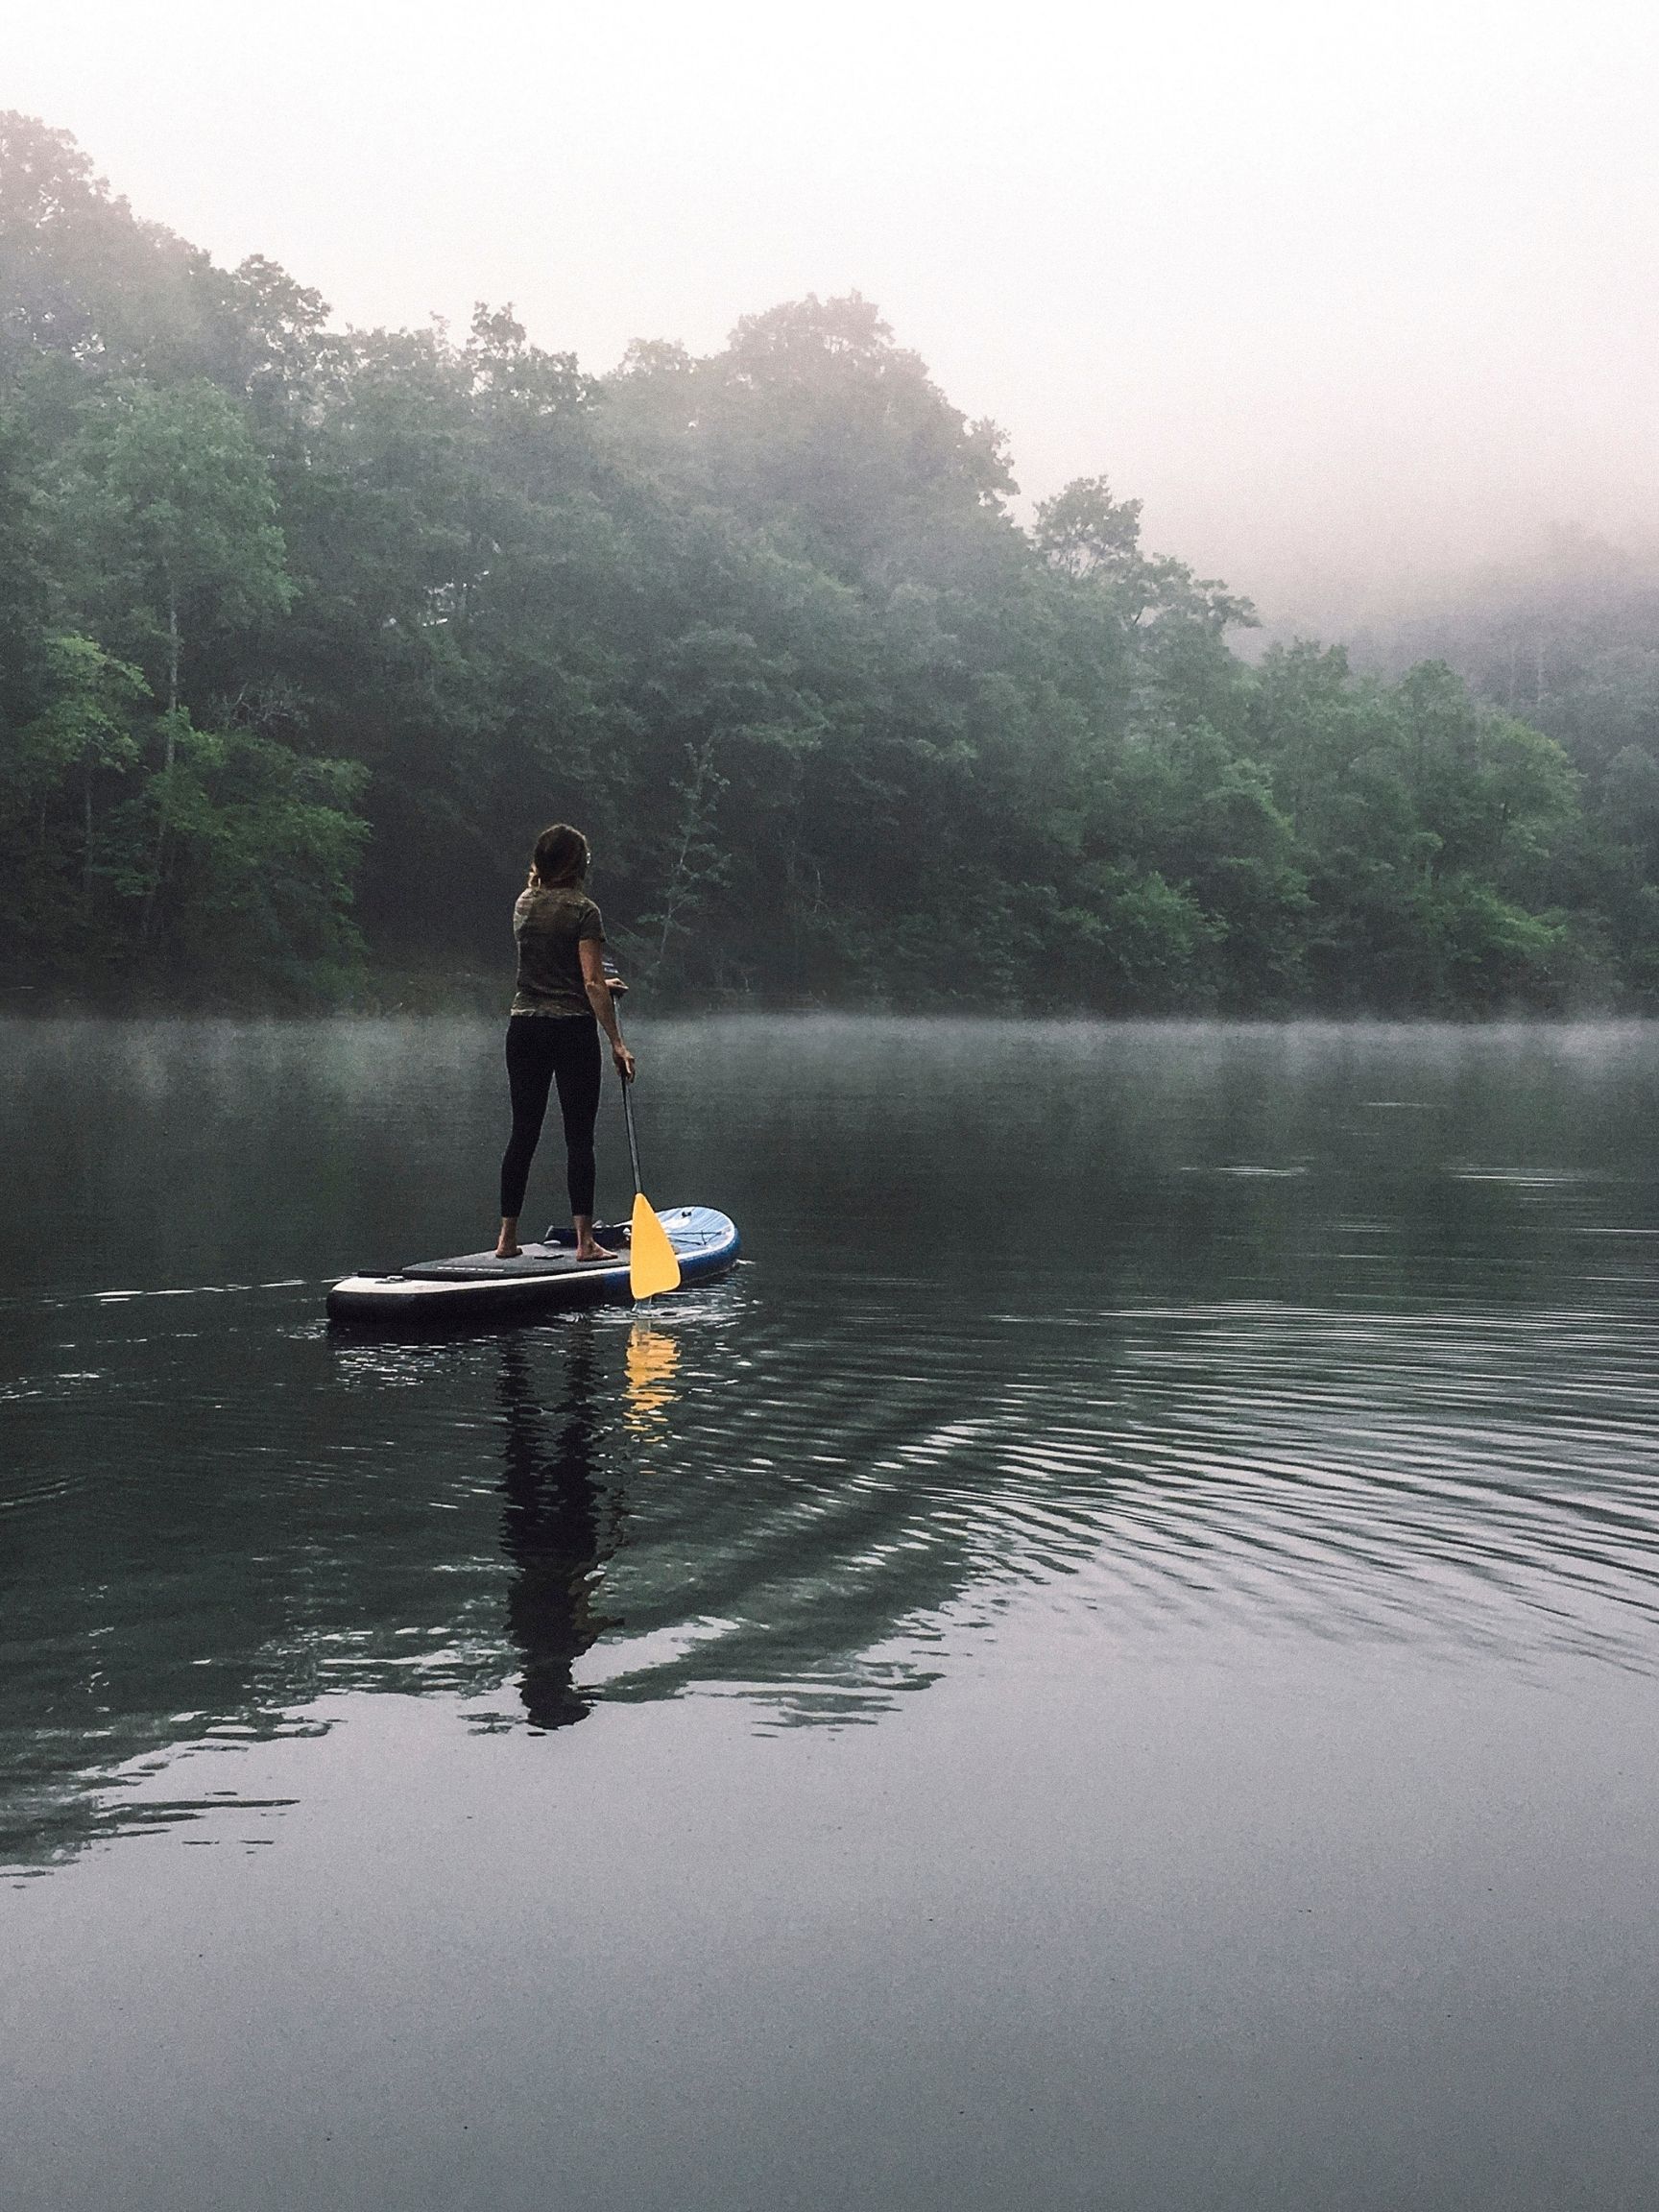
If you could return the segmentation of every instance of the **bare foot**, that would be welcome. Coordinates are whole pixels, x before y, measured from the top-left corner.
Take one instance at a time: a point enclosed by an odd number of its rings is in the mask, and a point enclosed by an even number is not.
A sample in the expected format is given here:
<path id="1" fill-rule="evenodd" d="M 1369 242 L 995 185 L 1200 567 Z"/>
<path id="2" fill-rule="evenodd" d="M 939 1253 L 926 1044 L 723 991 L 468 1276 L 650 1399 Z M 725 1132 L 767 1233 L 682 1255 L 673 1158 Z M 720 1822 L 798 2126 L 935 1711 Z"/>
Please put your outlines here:
<path id="1" fill-rule="evenodd" d="M 586 1244 L 578 1243 L 575 1256 L 578 1262 L 585 1262 L 602 1260 L 611 1260 L 620 1257 L 619 1253 L 602 1247 L 595 1241 L 589 1239 Z"/>
<path id="2" fill-rule="evenodd" d="M 498 1243 L 495 1249 L 494 1256 L 499 1259 L 509 1259 L 521 1256 L 521 1248 L 517 1242 L 509 1243 Z"/>

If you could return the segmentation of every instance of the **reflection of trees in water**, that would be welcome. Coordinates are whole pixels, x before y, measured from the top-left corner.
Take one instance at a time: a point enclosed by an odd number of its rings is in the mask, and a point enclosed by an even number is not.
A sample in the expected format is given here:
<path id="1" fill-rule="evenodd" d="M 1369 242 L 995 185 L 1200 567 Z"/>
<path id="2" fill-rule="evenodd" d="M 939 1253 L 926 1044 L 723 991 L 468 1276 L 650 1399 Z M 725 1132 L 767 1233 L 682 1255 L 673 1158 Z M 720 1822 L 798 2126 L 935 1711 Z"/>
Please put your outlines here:
<path id="1" fill-rule="evenodd" d="M 803 1719 L 874 1713 L 914 1671 L 905 1655 L 865 1659 L 907 1617 L 950 1599 L 967 1572 L 962 1548 L 902 1474 L 870 1469 L 891 1441 L 944 1417 L 958 1384 L 882 1400 L 864 1361 L 838 1375 L 839 1340 L 796 1341 L 763 1390 L 744 1386 L 754 1318 L 733 1293 L 664 1327 L 600 1315 L 434 1346 L 340 1345 L 261 1331 L 260 1353 L 201 1334 L 166 1339 L 176 1388 L 163 1407 L 153 1393 L 159 1336 L 111 1316 L 101 1402 L 133 1440 L 133 1479 L 103 1490 L 79 1479 L 84 1437 L 61 1416 L 39 1430 L 36 1470 L 62 1493 L 31 1518 L 6 1599 L 7 1667 L 0 1671 L 0 1862 L 38 1864 L 72 1856 L 99 1837 L 212 1811 L 210 1803 L 140 1807 L 130 1787 L 185 1744 L 224 1743 L 227 1795 L 235 1791 L 237 1746 L 321 1728 L 315 1700 L 350 1691 L 462 1696 L 477 1727 L 509 1722 L 491 1703 L 504 1681 L 516 1684 L 513 1719 L 553 1730 L 580 1719 L 599 1697 L 643 1700 L 711 1679 Z"/>
<path id="2" fill-rule="evenodd" d="M 1567 1081 L 1523 1105 L 1366 1063 L 1352 1080 L 1299 1083 L 1251 1042 L 1189 1092 L 1127 1077 L 1102 1107 L 1075 1084 L 1032 1156 L 1074 1201 L 1046 1214 L 1019 1285 L 974 1210 L 945 1206 L 919 1164 L 910 1218 L 883 1212 L 876 1261 L 848 1229 L 831 1132 L 788 1126 L 752 1170 L 771 1188 L 800 1162 L 798 1236 L 823 1238 L 824 1268 L 773 1267 L 757 1300 L 737 1281 L 673 1308 L 643 1331 L 616 1312 L 423 1347 L 324 1344 L 309 1333 L 310 1295 L 247 1306 L 242 1329 L 170 1328 L 136 1307 L 76 1315 L 75 1364 L 99 1372 L 81 1400 L 21 1399 L 7 1413 L 28 1502 L 7 1519 L 0 1709 L 0 1844 L 37 1862 L 124 1824 L 112 1770 L 212 1735 L 243 1740 L 290 1731 L 329 1690 L 465 1697 L 473 1724 L 565 1726 L 601 1699 L 648 1700 L 712 1684 L 782 1719 L 874 1718 L 938 1670 L 940 1616 L 1033 1577 L 1109 1570 L 1118 1618 L 1258 1577 L 1248 1602 L 1264 1615 L 1298 1595 L 1310 1618 L 1375 1614 L 1386 1567 L 1404 1618 L 1459 1559 L 1480 1555 L 1520 1588 L 1533 1561 L 1492 1557 L 1511 1522 L 1488 1464 L 1494 1435 L 1540 1500 L 1567 1454 L 1586 1495 L 1644 1513 L 1620 1467 L 1643 1471 L 1649 1384 L 1629 1373 L 1629 1329 L 1562 1333 L 1530 1318 L 1648 1293 L 1599 1287 L 1623 1238 L 1654 1226 L 1647 1186 L 1462 1180 L 1457 1173 L 1543 1158 L 1595 1165 L 1562 1126 L 1583 1100 Z M 1538 1592 L 1558 1600 L 1562 1558 L 1585 1559 L 1629 1614 L 1657 1577 L 1635 1537 L 1624 1566 L 1600 1562 L 1585 1527 L 1548 1518 L 1534 1528 Z M 1410 1468 L 1445 1466 L 1447 1429 L 1467 1439 L 1470 1510 L 1417 1500 Z M 1556 1428 L 1588 1390 L 1625 1425 L 1588 1472 L 1583 1431 Z M 964 1086 L 956 1107 L 964 1181 L 992 1176 Z M 1453 1337 L 1446 1317 L 1475 1300 L 1474 1335 Z M 44 1364 L 62 1325 L 36 1321 Z M 1315 1496 L 1299 1468 L 1340 1478 Z"/>

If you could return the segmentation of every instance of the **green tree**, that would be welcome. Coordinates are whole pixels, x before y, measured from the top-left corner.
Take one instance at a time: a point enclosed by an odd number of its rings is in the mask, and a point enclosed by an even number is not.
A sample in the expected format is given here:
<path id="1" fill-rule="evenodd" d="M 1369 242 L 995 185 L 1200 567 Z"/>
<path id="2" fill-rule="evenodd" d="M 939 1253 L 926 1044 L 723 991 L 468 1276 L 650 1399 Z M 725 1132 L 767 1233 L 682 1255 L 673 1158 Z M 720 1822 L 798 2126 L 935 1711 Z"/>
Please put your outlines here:
<path id="1" fill-rule="evenodd" d="M 133 595 L 117 623 L 159 676 L 161 770 L 151 785 L 155 816 L 142 929 L 147 935 L 165 873 L 179 781 L 176 772 L 179 738 L 190 725 L 181 691 L 181 674 L 191 642 L 216 631 L 242 628 L 285 609 L 291 596 L 270 472 L 238 405 L 216 386 L 199 379 L 165 389 L 139 387 L 120 392 L 90 421 L 83 442 L 84 490 L 80 513 L 102 517 L 120 552 L 113 579 Z"/>
<path id="2" fill-rule="evenodd" d="M 139 221 L 124 199 L 114 197 L 69 133 L 14 111 L 0 111 L 0 376 L 15 373 L 34 356 L 56 355 L 90 380 L 117 374 L 160 377 L 207 373 L 223 364 L 233 333 L 227 280 L 205 254 L 156 224 Z"/>
<path id="3" fill-rule="evenodd" d="M 114 660 L 90 638 L 70 635 L 44 639 L 45 697 L 34 718 L 0 739 L 0 920 L 13 976 L 35 970 L 60 974 L 67 963 L 96 973 L 107 964 L 108 917 L 99 901 L 120 860 L 104 831 L 106 807 L 117 805 L 140 756 L 141 712 L 151 701 L 140 671 Z"/>
<path id="4" fill-rule="evenodd" d="M 190 640 L 213 629 L 242 627 L 285 608 L 292 596 L 270 469 L 252 439 L 244 413 L 218 387 L 200 379 L 162 389 L 140 387 L 120 393 L 87 428 L 84 455 L 105 513 L 125 552 L 124 571 L 134 579 L 143 598 L 132 614 L 147 643 L 160 651 L 158 693 L 169 717 L 181 706 L 180 674 Z"/>
<path id="5" fill-rule="evenodd" d="M 498 963 L 527 849 L 546 820 L 575 817 L 592 832 L 609 926 L 661 991 L 998 1006 L 1479 1009 L 1602 992 L 1659 1001 L 1657 610 L 1651 579 L 1588 559 L 1547 589 L 1446 611 L 1447 654 L 1425 643 L 1368 674 L 1319 645 L 1235 652 L 1249 603 L 1142 542 L 1142 509 L 1096 474 L 1070 483 L 1022 528 L 1001 434 L 961 414 L 864 298 L 805 299 L 745 319 L 713 353 L 644 340 L 605 378 L 533 342 L 509 307 L 478 307 L 466 330 L 336 331 L 318 294 L 257 254 L 231 272 L 132 214 L 63 133 L 0 117 L 0 864 L 12 974 L 282 1000 L 345 987 L 362 932 L 378 965 Z"/>

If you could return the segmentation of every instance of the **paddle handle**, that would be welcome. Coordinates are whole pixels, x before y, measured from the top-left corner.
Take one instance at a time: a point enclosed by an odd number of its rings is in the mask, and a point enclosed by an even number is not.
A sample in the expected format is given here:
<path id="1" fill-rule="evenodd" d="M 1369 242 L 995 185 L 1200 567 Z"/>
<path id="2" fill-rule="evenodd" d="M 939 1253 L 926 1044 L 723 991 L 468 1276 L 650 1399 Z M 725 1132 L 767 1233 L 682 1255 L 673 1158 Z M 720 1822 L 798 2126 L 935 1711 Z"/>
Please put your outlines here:
<path id="1" fill-rule="evenodd" d="M 631 1098 L 631 1085 L 619 1072 L 628 1140 L 636 1194 L 640 1192 L 642 1185 Z"/>

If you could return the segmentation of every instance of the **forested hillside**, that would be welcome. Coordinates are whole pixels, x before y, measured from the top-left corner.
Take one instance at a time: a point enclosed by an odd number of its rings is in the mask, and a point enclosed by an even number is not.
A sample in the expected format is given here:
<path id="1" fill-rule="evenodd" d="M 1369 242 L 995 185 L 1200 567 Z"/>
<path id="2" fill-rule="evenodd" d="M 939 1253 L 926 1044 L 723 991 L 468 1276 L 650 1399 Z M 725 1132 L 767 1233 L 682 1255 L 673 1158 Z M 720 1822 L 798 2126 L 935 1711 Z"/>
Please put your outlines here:
<path id="1" fill-rule="evenodd" d="M 478 310 L 469 331 L 338 331 L 320 297 L 262 258 L 228 271 L 114 199 L 66 134 L 0 116 L 0 921 L 7 1002 L 292 1004 L 397 995 L 400 975 L 508 968 L 507 913 L 536 830 L 558 816 L 588 828 L 613 941 L 661 998 L 1119 1010 L 1471 1010 L 1648 999 L 1659 991 L 1659 768 L 1645 739 L 1584 715 L 1545 734 L 1530 687 L 1479 696 L 1442 663 L 1357 679 L 1338 651 L 1278 648 L 1252 668 L 1227 643 L 1250 608 L 1141 543 L 1138 505 L 1089 478 L 1017 521 L 1010 459 L 994 426 L 967 421 L 861 298 L 795 302 L 745 320 L 714 356 L 641 342 L 606 376 L 530 345 L 508 310 Z"/>
<path id="2" fill-rule="evenodd" d="M 1477 695 L 1535 725 L 1560 741 L 1579 774 L 1579 796 L 1601 864 L 1586 892 L 1604 912 L 1626 976 L 1651 989 L 1659 977 L 1650 950 L 1653 883 L 1659 878 L 1659 557 L 1635 555 L 1580 531 L 1560 530 L 1531 557 L 1465 579 L 1415 612 L 1371 629 L 1356 640 L 1357 659 L 1389 675 L 1431 654 L 1460 672 Z"/>

